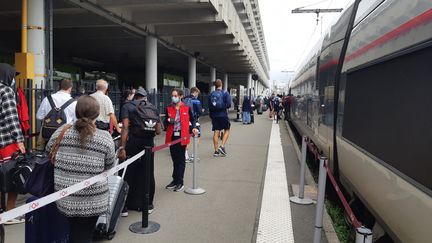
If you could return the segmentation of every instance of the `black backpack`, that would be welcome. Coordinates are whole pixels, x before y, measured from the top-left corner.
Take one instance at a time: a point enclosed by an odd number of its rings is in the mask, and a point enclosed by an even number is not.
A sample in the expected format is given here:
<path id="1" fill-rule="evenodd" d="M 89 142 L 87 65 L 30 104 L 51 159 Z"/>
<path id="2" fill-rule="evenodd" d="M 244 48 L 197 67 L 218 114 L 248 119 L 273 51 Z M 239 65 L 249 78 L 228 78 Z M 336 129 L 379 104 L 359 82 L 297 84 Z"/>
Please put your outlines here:
<path id="1" fill-rule="evenodd" d="M 64 111 L 69 105 L 75 101 L 73 98 L 70 99 L 63 104 L 60 108 L 56 107 L 51 95 L 47 97 L 49 102 L 51 106 L 51 110 L 46 116 L 43 121 L 42 130 L 41 128 L 42 136 L 44 139 L 49 140 L 52 135 L 58 128 L 67 123 L 67 120 L 66 115 Z"/>
<path id="2" fill-rule="evenodd" d="M 159 113 L 155 106 L 144 100 L 139 101 L 131 102 L 136 108 L 131 113 L 129 116 L 131 134 L 142 137 L 155 137 L 156 125 L 158 123 L 160 123 Z"/>

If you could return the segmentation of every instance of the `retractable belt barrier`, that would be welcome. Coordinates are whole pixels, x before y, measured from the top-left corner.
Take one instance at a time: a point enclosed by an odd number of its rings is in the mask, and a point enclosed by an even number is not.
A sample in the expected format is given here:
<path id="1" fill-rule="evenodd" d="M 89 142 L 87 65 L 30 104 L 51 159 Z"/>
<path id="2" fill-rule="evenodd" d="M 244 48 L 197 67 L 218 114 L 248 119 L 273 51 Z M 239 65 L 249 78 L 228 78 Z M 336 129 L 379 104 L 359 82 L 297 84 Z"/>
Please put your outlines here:
<path id="1" fill-rule="evenodd" d="M 18 207 L 0 214 L 0 225 L 7 221 L 28 213 L 47 205 L 58 200 L 66 197 L 76 192 L 86 188 L 100 181 L 107 180 L 107 177 L 113 175 L 124 168 L 133 163 L 140 158 L 145 155 L 145 149 L 137 154 L 118 165 L 100 174 L 87 179 L 62 190 L 50 194 L 37 200 L 31 202 Z M 189 134 L 186 136 L 180 138 L 169 143 L 154 147 L 151 151 L 155 152 L 167 147 L 171 146 L 189 138 L 193 134 Z"/>

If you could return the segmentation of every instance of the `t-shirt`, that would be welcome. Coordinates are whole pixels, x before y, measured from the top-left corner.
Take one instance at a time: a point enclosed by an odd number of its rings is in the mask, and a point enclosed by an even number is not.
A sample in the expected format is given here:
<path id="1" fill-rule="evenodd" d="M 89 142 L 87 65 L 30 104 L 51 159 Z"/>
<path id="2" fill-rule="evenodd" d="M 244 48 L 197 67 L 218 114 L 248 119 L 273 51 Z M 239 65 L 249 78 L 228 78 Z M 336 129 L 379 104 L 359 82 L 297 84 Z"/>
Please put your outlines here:
<path id="1" fill-rule="evenodd" d="M 94 93 L 90 95 L 95 98 L 99 104 L 100 108 L 100 113 L 97 119 L 97 120 L 101 121 L 105 123 L 110 123 L 110 118 L 109 114 L 113 113 L 114 115 L 114 110 L 112 102 L 110 98 L 101 91 L 97 91 Z"/>

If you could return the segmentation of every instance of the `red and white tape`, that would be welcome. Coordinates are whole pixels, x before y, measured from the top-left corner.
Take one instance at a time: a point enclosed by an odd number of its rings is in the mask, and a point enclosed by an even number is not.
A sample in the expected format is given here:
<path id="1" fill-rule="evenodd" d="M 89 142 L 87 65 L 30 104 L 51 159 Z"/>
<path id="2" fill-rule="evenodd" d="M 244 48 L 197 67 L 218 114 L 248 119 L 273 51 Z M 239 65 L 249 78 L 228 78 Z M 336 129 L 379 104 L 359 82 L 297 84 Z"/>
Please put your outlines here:
<path id="1" fill-rule="evenodd" d="M 11 210 L 5 212 L 0 215 L 0 225 L 7 221 L 30 212 L 49 204 L 67 196 L 90 186 L 100 181 L 107 180 L 107 177 L 114 174 L 119 171 L 123 169 L 144 155 L 145 151 L 144 150 L 120 164 L 100 174 L 83 181 L 82 181 L 63 190 L 55 192 L 44 197 Z"/>

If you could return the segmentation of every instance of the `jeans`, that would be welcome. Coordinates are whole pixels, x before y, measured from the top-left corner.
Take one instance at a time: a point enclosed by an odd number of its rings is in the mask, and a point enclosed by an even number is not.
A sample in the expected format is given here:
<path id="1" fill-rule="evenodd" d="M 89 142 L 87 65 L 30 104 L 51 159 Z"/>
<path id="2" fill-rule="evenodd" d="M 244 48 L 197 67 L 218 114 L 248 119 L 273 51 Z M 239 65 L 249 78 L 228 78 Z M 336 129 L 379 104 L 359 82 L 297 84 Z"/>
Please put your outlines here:
<path id="1" fill-rule="evenodd" d="M 251 123 L 251 113 L 248 111 L 244 111 L 243 114 L 243 124 Z"/>

